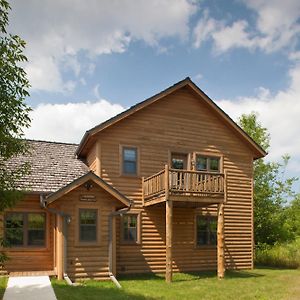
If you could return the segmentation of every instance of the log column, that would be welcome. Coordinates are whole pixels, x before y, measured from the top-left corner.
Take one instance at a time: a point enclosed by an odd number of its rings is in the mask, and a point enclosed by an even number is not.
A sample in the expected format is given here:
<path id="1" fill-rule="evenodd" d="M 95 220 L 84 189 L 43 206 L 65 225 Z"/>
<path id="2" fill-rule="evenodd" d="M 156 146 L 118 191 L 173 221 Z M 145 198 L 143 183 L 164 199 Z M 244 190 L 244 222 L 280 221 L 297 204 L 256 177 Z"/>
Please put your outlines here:
<path id="1" fill-rule="evenodd" d="M 166 282 L 170 283 L 172 280 L 172 240 L 173 230 L 172 226 L 173 212 L 173 202 L 167 199 L 166 204 L 166 273 L 165 278 L 166 276 Z"/>
<path id="2" fill-rule="evenodd" d="M 63 267 L 64 263 L 63 258 L 63 220 L 62 216 L 58 215 L 56 215 L 56 254 L 57 276 L 58 280 L 62 280 L 63 278 L 63 271 L 64 273 Z"/>
<path id="3" fill-rule="evenodd" d="M 224 278 L 225 269 L 225 265 L 224 246 L 224 203 L 220 203 L 218 206 L 218 214 L 217 233 L 217 270 L 218 278 L 220 279 Z"/>
<path id="4" fill-rule="evenodd" d="M 172 242 L 173 230 L 172 226 L 173 212 L 173 202 L 169 200 L 169 169 L 168 165 L 165 165 L 165 189 L 166 211 L 166 274 L 165 276 L 166 282 L 170 283 L 172 280 Z"/>

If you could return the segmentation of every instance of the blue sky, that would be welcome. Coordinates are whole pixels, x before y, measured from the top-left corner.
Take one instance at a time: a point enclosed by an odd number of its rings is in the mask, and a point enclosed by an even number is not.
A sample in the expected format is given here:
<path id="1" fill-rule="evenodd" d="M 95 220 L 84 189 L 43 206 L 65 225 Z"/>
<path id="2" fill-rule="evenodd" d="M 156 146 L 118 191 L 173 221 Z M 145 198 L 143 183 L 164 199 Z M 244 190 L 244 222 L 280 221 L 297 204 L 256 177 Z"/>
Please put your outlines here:
<path id="1" fill-rule="evenodd" d="M 300 110 L 300 0 L 247 0 L 223 1 L 155 0 L 151 1 L 115 0 L 100 0 L 29 1 L 13 0 L 12 5 L 10 31 L 17 33 L 27 41 L 26 53 L 29 60 L 25 67 L 32 86 L 28 103 L 33 107 L 31 128 L 25 132 L 29 138 L 74 142 L 79 142 L 84 131 L 132 105 L 149 97 L 188 76 L 235 120 L 243 113 L 258 111 L 261 123 L 270 130 L 272 141 L 268 160 L 278 160 L 285 152 L 293 156 L 287 174 L 295 176 L 300 175 L 300 137 L 298 133 Z"/>

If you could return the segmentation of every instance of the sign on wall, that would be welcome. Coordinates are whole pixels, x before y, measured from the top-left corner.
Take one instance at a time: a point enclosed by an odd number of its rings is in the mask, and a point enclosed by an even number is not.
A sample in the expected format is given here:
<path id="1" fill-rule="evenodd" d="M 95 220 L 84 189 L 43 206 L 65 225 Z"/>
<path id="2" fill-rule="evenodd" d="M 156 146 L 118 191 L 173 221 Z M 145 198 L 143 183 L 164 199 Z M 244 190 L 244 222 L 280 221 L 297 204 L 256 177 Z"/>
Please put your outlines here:
<path id="1" fill-rule="evenodd" d="M 92 194 L 83 194 L 85 195 L 80 195 L 80 201 L 87 202 L 96 202 L 96 196 Z"/>

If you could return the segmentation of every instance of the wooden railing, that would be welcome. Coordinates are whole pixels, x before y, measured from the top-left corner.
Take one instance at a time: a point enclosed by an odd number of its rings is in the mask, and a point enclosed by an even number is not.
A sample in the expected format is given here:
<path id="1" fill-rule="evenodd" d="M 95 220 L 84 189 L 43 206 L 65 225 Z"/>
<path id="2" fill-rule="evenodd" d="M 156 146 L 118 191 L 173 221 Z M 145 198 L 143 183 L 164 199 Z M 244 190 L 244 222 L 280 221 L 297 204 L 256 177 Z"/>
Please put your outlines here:
<path id="1" fill-rule="evenodd" d="M 223 173 L 182 170 L 174 169 L 169 169 L 167 165 L 165 169 L 147 178 L 143 178 L 142 182 L 143 190 L 143 200 L 146 202 L 154 198 L 165 196 L 166 194 L 171 195 L 194 196 L 218 196 L 224 195 L 225 181 Z"/>

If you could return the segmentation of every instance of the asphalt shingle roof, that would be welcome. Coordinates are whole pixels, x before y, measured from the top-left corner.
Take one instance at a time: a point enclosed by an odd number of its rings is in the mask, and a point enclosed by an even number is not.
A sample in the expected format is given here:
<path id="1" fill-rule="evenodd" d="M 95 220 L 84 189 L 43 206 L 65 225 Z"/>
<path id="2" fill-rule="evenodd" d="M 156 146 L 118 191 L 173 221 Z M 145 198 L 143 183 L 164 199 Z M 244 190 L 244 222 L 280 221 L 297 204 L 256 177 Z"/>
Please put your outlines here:
<path id="1" fill-rule="evenodd" d="M 12 168 L 25 162 L 29 162 L 31 167 L 30 169 L 30 173 L 22 178 L 18 183 L 18 187 L 27 191 L 36 192 L 54 192 L 87 173 L 89 170 L 86 164 L 81 160 L 76 158 L 75 152 L 78 146 L 77 144 L 68 144 L 64 143 L 40 141 L 28 140 L 30 148 L 30 155 L 22 156 L 18 156 L 14 158 L 8 163 L 8 167 Z"/>

